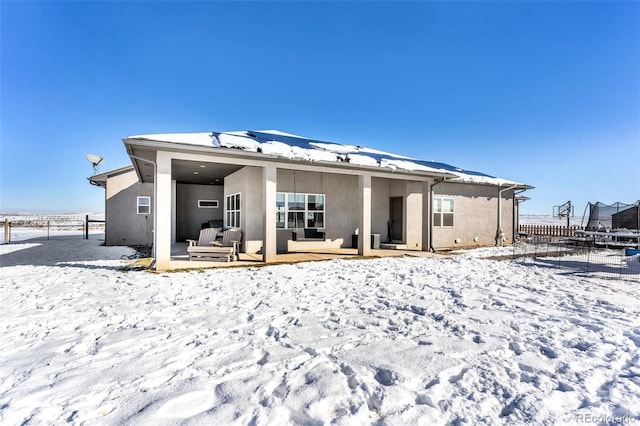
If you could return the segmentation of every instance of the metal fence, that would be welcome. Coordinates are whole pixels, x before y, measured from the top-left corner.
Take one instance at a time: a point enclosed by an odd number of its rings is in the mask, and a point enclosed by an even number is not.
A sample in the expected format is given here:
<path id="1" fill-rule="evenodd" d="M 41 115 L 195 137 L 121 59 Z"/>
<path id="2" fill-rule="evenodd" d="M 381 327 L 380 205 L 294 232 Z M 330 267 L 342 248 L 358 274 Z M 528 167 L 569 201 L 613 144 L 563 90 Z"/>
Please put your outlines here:
<path id="1" fill-rule="evenodd" d="M 531 259 L 534 264 L 555 268 L 564 273 L 570 273 L 588 276 L 640 282 L 640 254 L 631 254 L 636 251 L 621 249 L 611 249 L 577 245 L 573 242 L 561 237 L 541 236 L 534 236 L 524 241 L 517 241 L 513 246 L 512 258 Z"/>
<path id="2" fill-rule="evenodd" d="M 88 238 L 89 232 L 104 232 L 105 225 L 103 220 L 90 220 L 87 215 L 86 220 L 67 218 L 53 218 L 9 220 L 5 218 L 1 225 L 3 226 L 2 241 L 6 243 L 17 240 L 28 239 L 45 239 L 49 240 L 53 237 L 58 238 Z"/>

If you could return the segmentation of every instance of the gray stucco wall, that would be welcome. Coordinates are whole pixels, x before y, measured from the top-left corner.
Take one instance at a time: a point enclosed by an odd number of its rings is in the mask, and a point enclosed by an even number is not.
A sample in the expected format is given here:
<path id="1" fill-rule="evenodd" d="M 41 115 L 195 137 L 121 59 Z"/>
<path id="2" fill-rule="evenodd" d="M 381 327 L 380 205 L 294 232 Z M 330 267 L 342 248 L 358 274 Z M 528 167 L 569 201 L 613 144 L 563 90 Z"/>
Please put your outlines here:
<path id="1" fill-rule="evenodd" d="M 241 252 L 254 253 L 261 249 L 263 237 L 263 220 L 264 214 L 263 189 L 263 172 L 262 168 L 256 167 L 245 167 L 237 171 L 226 177 L 224 183 L 224 197 L 236 193 L 240 193 L 241 208 L 240 219 L 240 226 L 243 232 L 243 243 L 241 247 Z"/>
<path id="2" fill-rule="evenodd" d="M 184 184 L 177 184 L 176 193 L 176 241 L 182 241 L 189 239 L 197 239 L 201 228 L 201 224 L 210 220 L 222 220 L 224 208 L 224 188 L 220 185 L 206 185 Z M 218 200 L 219 204 L 219 208 L 198 208 L 198 200 Z"/>
<path id="3" fill-rule="evenodd" d="M 351 237 L 358 226 L 359 208 L 357 195 L 358 185 L 358 180 L 357 176 L 299 171 L 294 172 L 289 170 L 278 169 L 277 182 L 277 192 L 288 192 L 325 194 L 325 233 L 326 240 L 322 242 L 298 242 L 291 241 L 291 230 L 277 230 L 278 251 L 301 250 L 309 248 L 338 248 L 351 247 Z"/>
<path id="4" fill-rule="evenodd" d="M 434 197 L 441 197 L 454 198 L 454 227 L 433 227 L 433 242 L 434 248 L 439 249 L 461 247 L 488 246 L 495 245 L 498 223 L 498 194 L 499 188 L 495 186 L 452 183 L 439 183 L 434 188 Z M 502 193 L 502 229 L 506 239 L 504 244 L 511 244 L 513 232 L 513 190 Z"/>
<path id="5" fill-rule="evenodd" d="M 372 208 L 371 217 L 371 232 L 374 234 L 380 234 L 381 242 L 386 242 L 388 235 L 388 224 L 390 213 L 389 199 L 390 195 L 390 180 L 379 178 L 372 178 L 372 199 L 371 204 Z"/>
<path id="6" fill-rule="evenodd" d="M 151 245 L 153 241 L 153 210 L 148 214 L 137 214 L 137 196 L 151 196 L 151 209 L 153 209 L 153 183 L 140 183 L 134 170 L 125 173 L 108 178 L 105 193 L 106 198 L 105 209 L 105 245 Z"/>
<path id="7" fill-rule="evenodd" d="M 279 252 L 316 248 L 351 247 L 351 237 L 358 225 L 359 207 L 355 195 L 358 188 L 358 176 L 348 176 L 326 173 L 319 173 L 299 171 L 294 172 L 289 170 L 277 169 L 277 192 L 318 193 L 325 193 L 325 218 L 326 240 L 322 242 L 304 242 L 292 241 L 292 230 L 277 230 L 277 246 Z M 261 249 L 263 237 L 263 218 L 264 214 L 262 169 L 255 167 L 246 167 L 225 178 L 224 196 L 241 192 L 241 226 L 244 237 L 243 252 L 255 252 Z"/>

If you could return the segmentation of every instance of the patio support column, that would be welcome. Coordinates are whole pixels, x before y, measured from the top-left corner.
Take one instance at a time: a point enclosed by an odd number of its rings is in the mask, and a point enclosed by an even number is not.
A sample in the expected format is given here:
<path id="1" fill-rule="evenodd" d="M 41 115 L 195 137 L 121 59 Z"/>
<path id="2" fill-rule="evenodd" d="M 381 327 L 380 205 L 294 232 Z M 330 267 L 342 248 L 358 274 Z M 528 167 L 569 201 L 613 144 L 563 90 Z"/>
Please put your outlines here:
<path id="1" fill-rule="evenodd" d="M 358 175 L 358 191 L 360 211 L 359 222 L 358 247 L 358 254 L 362 256 L 370 256 L 371 252 L 371 175 Z"/>
<path id="2" fill-rule="evenodd" d="M 264 204 L 263 208 L 264 212 L 263 217 L 263 242 L 262 253 L 264 262 L 273 262 L 276 260 L 277 244 L 276 217 L 276 193 L 277 171 L 276 167 L 272 165 L 263 167 L 263 184 Z"/>
<path id="3" fill-rule="evenodd" d="M 431 181 L 422 183 L 422 215 L 423 219 L 422 226 L 422 251 L 430 251 L 430 233 L 432 217 L 430 204 L 431 200 Z"/>
<path id="4" fill-rule="evenodd" d="M 155 270 L 170 270 L 171 238 L 172 211 L 171 213 L 172 201 L 171 162 L 170 153 L 158 151 L 156 161 L 155 192 L 154 196 L 155 200 L 155 209 L 154 214 L 156 219 L 154 233 L 155 265 Z"/>

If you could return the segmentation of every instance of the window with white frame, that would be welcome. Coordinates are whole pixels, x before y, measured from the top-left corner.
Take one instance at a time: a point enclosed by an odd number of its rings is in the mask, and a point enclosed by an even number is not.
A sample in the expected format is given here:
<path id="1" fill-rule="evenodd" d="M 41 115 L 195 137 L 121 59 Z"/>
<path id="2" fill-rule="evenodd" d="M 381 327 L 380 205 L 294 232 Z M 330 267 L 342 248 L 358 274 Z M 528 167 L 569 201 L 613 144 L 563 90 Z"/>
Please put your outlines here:
<path id="1" fill-rule="evenodd" d="M 454 227 L 454 198 L 433 198 L 433 225 L 437 227 Z"/>
<path id="2" fill-rule="evenodd" d="M 240 227 L 240 214 L 241 210 L 240 205 L 240 193 L 237 193 L 226 196 L 225 202 L 226 206 L 225 213 L 225 227 Z"/>
<path id="3" fill-rule="evenodd" d="M 151 197 L 147 196 L 138 196 L 137 199 L 137 214 L 150 214 L 151 210 Z"/>
<path id="4" fill-rule="evenodd" d="M 321 228 L 325 228 L 325 194 L 280 193 L 276 193 L 276 227 L 280 229 Z"/>

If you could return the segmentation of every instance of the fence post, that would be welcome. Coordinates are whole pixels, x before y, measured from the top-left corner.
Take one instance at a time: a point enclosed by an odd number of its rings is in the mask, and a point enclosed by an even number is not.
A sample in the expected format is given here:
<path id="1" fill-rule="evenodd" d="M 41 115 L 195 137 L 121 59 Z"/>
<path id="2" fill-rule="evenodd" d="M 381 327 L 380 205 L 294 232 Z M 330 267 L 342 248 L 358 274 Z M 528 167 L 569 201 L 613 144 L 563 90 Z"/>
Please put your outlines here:
<path id="1" fill-rule="evenodd" d="M 85 218 L 85 239 L 87 239 L 88 241 L 89 235 L 89 215 L 86 215 Z"/>
<path id="2" fill-rule="evenodd" d="M 4 241 L 5 243 L 9 243 L 10 241 L 10 234 L 9 230 L 10 226 L 10 222 L 9 222 L 8 218 L 5 218 L 4 225 Z"/>
<path id="3" fill-rule="evenodd" d="M 50 238 L 50 220 L 47 220 L 47 240 L 51 239 Z"/>

